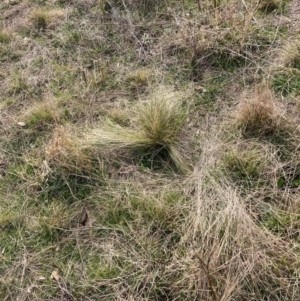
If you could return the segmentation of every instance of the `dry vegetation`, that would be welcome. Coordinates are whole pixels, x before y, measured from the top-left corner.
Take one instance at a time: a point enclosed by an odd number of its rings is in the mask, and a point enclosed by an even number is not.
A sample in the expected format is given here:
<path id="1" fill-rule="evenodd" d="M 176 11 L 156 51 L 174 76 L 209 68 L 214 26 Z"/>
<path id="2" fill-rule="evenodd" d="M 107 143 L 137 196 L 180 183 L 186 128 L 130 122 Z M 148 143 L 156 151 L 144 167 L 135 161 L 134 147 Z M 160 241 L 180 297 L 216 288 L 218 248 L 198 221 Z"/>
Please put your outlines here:
<path id="1" fill-rule="evenodd" d="M 111 300 L 154 301 L 172 300 L 239 301 L 261 300 L 300 301 L 300 152 L 299 148 L 300 68 L 300 43 L 290 30 L 299 31 L 293 8 L 296 1 L 258 0 L 183 1 L 123 0 L 10 0 L 0 2 L 0 273 L 0 300 L 48 300 L 66 301 Z"/>

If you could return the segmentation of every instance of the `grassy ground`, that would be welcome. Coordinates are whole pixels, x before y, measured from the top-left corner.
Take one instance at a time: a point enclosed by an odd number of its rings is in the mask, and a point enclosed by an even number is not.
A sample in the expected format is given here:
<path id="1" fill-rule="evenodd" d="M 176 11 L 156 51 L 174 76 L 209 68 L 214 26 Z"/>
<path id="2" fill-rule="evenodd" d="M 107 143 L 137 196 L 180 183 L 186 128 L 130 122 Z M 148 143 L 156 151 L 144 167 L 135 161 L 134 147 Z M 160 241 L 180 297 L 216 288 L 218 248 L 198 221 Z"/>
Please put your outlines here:
<path id="1" fill-rule="evenodd" d="M 0 282 L 0 300 L 85 300 L 197 300 L 214 301 L 275 300 L 300 301 L 300 153 L 299 146 L 300 70 L 299 9 L 297 1 L 257 0 L 183 1 L 123 0 L 5 0 L 0 3 Z"/>

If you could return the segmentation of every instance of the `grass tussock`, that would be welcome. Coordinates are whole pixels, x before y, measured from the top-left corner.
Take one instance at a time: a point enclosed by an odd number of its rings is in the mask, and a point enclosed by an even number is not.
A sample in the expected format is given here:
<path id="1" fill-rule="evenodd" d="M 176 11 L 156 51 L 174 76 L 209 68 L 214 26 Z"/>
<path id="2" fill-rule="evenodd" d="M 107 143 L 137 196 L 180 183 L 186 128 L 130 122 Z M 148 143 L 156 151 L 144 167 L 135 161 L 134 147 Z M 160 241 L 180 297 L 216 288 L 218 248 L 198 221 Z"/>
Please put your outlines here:
<path id="1" fill-rule="evenodd" d="M 295 40 L 297 41 L 288 42 L 284 48 L 282 55 L 281 53 L 281 59 L 284 67 L 285 66 L 286 67 L 300 69 L 300 41 L 299 41 Z"/>
<path id="2" fill-rule="evenodd" d="M 253 98 L 246 100 L 239 104 L 239 107 L 236 113 L 237 124 L 242 130 L 244 135 L 248 137 L 264 137 L 271 136 L 281 131 L 286 130 L 287 123 L 285 119 L 284 113 L 270 90 L 265 90 L 257 92 Z"/>
<path id="3" fill-rule="evenodd" d="M 79 140 L 73 135 L 70 132 L 66 127 L 60 126 L 55 129 L 53 134 L 46 148 L 45 155 L 45 159 L 48 166 L 59 168 L 62 168 L 70 172 L 76 173 L 80 173 L 80 171 L 88 171 L 91 164 L 89 157 L 81 149 Z"/>
<path id="4" fill-rule="evenodd" d="M 249 148 L 249 145 L 243 145 L 243 144 L 234 149 L 234 148 L 227 152 L 222 159 L 223 165 L 224 170 L 229 178 L 236 183 L 237 187 L 244 189 L 257 188 L 266 184 L 269 174 L 267 168 L 271 169 L 271 162 L 268 162 L 268 154 L 265 154 L 266 150 L 254 145 Z"/>
<path id="5" fill-rule="evenodd" d="M 48 129 L 52 127 L 56 124 L 60 123 L 61 118 L 60 117 L 61 113 L 54 100 L 47 98 L 47 104 L 39 102 L 32 104 L 29 109 L 27 109 L 22 113 L 20 114 L 19 119 L 25 123 L 25 126 L 38 131 L 42 131 Z"/>
<path id="6" fill-rule="evenodd" d="M 87 135 L 86 140 L 87 145 L 98 145 L 104 148 L 113 149 L 128 149 L 133 151 L 139 156 L 149 156 L 153 159 L 159 157 L 163 160 L 167 160 L 171 159 L 177 168 L 182 171 L 187 168 L 184 162 L 183 145 L 183 131 L 187 113 L 179 99 L 176 99 L 177 95 L 172 93 L 169 95 L 161 95 L 157 94 L 152 96 L 148 101 L 142 103 L 138 106 L 132 119 L 132 127 L 123 127 L 116 124 L 110 123 L 102 128 L 94 130 Z"/>
<path id="7" fill-rule="evenodd" d="M 40 8 L 32 11 L 31 12 L 29 16 L 29 20 L 33 26 L 37 29 L 42 30 L 46 29 L 50 24 L 53 24 L 64 17 L 64 13 L 63 10 L 57 10 L 59 9 L 52 10 L 48 10 Z"/>

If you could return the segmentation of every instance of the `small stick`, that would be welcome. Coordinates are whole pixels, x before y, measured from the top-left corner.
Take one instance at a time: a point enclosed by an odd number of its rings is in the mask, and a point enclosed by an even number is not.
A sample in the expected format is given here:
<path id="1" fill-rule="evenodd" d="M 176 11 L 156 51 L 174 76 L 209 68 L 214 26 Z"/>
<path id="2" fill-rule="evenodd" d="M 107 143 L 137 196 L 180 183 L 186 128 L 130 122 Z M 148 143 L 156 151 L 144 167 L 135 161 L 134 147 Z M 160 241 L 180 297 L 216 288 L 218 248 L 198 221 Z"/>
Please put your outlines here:
<path id="1" fill-rule="evenodd" d="M 198 10 L 201 11 L 201 0 L 199 0 L 197 1 L 198 5 Z"/>
<path id="2" fill-rule="evenodd" d="M 210 274 L 209 275 L 208 265 L 204 263 L 204 262 L 198 255 L 197 257 L 198 259 L 202 268 L 206 276 L 208 283 L 208 285 L 210 289 L 212 296 L 213 300 L 216 301 L 220 300 L 220 298 L 218 298 L 217 294 L 214 288 Z"/>

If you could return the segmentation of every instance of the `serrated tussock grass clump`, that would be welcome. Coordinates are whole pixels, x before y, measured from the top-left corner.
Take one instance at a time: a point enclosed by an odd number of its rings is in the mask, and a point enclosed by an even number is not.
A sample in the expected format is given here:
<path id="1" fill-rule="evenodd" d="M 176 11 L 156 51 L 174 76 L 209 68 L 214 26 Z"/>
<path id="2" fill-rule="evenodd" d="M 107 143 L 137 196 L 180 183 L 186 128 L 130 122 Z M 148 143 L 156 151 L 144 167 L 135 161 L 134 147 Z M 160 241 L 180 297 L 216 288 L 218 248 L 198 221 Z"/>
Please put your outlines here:
<path id="1" fill-rule="evenodd" d="M 137 118 L 137 123 L 143 134 L 148 141 L 153 145 L 158 145 L 164 147 L 170 147 L 174 145 L 179 142 L 179 135 L 182 129 L 185 119 L 186 115 L 182 108 L 180 103 L 176 100 L 173 100 L 169 98 L 161 98 L 158 96 L 156 96 L 144 105 L 140 107 Z"/>
<path id="2" fill-rule="evenodd" d="M 117 149 L 124 149 L 131 150 L 142 157 L 149 156 L 153 159 L 159 158 L 166 161 L 171 160 L 180 171 L 186 170 L 186 166 L 183 151 L 182 134 L 187 112 L 183 107 L 180 101 L 176 98 L 176 94 L 163 95 L 155 94 L 149 100 L 138 105 L 132 116 L 132 127 L 123 127 L 108 121 L 102 128 L 95 129 L 86 135 L 86 144 L 98 145 L 104 148 Z"/>
<path id="3" fill-rule="evenodd" d="M 37 29 L 42 30 L 46 29 L 49 25 L 50 24 L 58 20 L 59 19 L 63 18 L 64 14 L 63 10 L 56 10 L 58 9 L 48 10 L 40 8 L 32 11 L 29 16 L 29 20 L 33 26 Z"/>
<path id="4" fill-rule="evenodd" d="M 281 60 L 284 66 L 287 67 L 293 68 L 300 69 L 300 41 L 298 40 L 293 40 L 295 41 L 287 42 L 287 43 L 284 48 L 280 53 Z"/>
<path id="5" fill-rule="evenodd" d="M 271 136 L 281 131 L 287 130 L 287 123 L 284 117 L 284 113 L 281 109 L 279 104 L 274 97 L 271 91 L 267 89 L 267 90 L 260 91 L 256 92 L 253 98 L 245 100 L 241 102 L 236 113 L 237 114 L 236 119 L 238 127 L 242 129 L 244 136 L 249 137 L 266 137 Z"/>
<path id="6" fill-rule="evenodd" d="M 62 169 L 71 173 L 76 174 L 82 174 L 80 173 L 91 171 L 91 161 L 89 157 L 80 147 L 80 143 L 79 139 L 75 137 L 67 127 L 60 126 L 55 129 L 51 138 L 46 147 L 45 152 L 45 157 L 44 164 L 49 170 L 54 169 Z"/>

